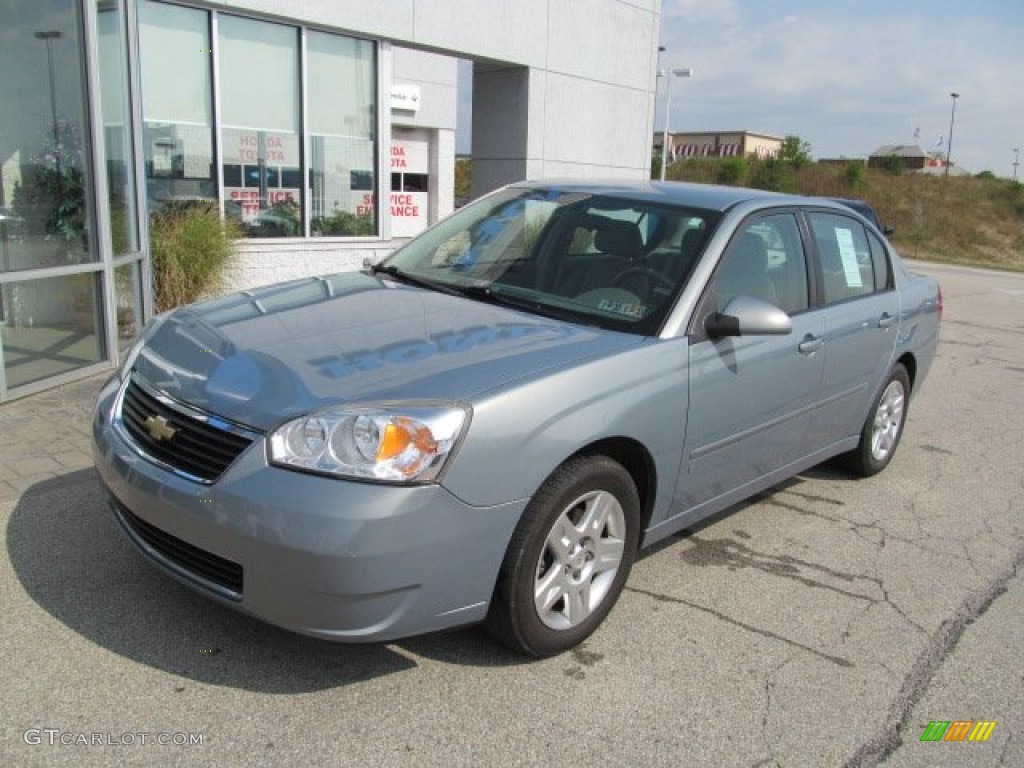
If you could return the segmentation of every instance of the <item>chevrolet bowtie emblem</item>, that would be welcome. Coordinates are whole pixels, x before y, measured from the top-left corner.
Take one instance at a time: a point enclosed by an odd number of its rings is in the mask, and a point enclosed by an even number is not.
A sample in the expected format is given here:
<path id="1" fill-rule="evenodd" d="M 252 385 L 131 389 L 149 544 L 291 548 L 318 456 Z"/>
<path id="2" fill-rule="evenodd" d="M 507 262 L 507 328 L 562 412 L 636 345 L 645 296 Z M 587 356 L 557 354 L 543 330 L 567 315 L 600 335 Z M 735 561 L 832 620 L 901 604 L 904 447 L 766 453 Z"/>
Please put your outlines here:
<path id="1" fill-rule="evenodd" d="M 176 434 L 177 430 L 169 426 L 167 419 L 162 416 L 150 416 L 145 420 L 144 425 L 151 437 L 158 442 L 165 440 L 169 440 Z"/>

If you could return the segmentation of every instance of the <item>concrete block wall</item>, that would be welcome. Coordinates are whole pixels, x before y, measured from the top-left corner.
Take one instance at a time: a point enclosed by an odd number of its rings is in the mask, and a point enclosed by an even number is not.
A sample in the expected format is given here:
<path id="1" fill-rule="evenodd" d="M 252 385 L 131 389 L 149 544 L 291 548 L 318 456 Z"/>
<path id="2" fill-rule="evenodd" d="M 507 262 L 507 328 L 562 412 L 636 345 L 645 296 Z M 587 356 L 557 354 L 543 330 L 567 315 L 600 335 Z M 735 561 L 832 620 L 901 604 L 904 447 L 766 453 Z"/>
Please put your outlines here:
<path id="1" fill-rule="evenodd" d="M 236 260 L 225 272 L 225 286 L 230 290 L 245 290 L 273 283 L 299 278 L 361 269 L 366 258 L 375 264 L 393 251 L 403 241 L 309 241 L 287 240 L 280 243 L 240 243 Z"/>

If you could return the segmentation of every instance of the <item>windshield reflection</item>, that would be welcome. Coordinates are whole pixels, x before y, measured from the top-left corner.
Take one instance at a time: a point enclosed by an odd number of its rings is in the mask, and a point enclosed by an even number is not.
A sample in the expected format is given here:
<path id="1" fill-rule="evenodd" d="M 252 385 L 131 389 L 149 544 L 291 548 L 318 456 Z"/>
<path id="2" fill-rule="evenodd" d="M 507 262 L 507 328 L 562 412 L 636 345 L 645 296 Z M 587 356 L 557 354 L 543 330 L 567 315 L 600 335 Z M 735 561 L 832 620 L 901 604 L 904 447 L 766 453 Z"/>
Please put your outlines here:
<path id="1" fill-rule="evenodd" d="M 507 189 L 477 201 L 414 240 L 384 262 L 383 271 L 444 290 L 457 289 L 473 299 L 511 304 L 531 312 L 643 335 L 655 334 L 698 260 L 719 215 L 715 212 L 553 188 Z"/>

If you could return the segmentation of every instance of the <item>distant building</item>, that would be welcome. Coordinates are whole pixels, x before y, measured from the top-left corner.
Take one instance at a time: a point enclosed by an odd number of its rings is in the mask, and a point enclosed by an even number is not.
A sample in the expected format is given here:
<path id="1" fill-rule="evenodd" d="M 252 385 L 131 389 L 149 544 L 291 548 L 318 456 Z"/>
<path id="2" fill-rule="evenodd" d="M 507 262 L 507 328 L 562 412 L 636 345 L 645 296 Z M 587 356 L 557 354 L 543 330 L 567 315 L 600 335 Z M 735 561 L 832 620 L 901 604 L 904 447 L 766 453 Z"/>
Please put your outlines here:
<path id="1" fill-rule="evenodd" d="M 851 157 L 839 156 L 841 157 L 829 158 L 819 158 L 814 161 L 818 164 L 847 166 L 851 164 L 866 165 L 866 159 L 862 157 Z"/>
<path id="2" fill-rule="evenodd" d="M 946 160 L 942 153 L 938 151 L 930 153 L 925 152 L 919 145 L 885 145 L 872 152 L 868 159 L 868 168 L 886 168 L 889 163 L 888 159 L 892 157 L 898 157 L 902 162 L 904 170 L 920 171 L 933 174 L 945 172 Z M 966 172 L 951 166 L 949 173 L 959 175 Z"/>
<path id="3" fill-rule="evenodd" d="M 777 136 L 747 131 L 720 131 L 716 132 L 668 133 L 668 156 L 672 162 L 686 158 L 709 157 L 739 157 L 753 155 L 759 157 L 773 157 L 780 151 L 784 139 Z M 654 135 L 654 154 L 661 155 L 664 135 L 660 132 Z"/>

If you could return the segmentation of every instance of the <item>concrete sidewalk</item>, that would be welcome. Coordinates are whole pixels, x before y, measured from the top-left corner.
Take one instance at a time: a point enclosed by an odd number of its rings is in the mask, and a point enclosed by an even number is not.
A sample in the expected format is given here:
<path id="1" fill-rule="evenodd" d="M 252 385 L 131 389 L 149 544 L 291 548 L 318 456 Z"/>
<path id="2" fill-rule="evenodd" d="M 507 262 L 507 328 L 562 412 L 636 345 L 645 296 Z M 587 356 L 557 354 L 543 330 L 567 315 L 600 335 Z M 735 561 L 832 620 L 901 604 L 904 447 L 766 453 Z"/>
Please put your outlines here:
<path id="1" fill-rule="evenodd" d="M 80 381 L 0 405 L 0 432 L 3 448 L 0 452 L 0 505 L 13 505 L 23 492 L 42 481 L 60 477 L 74 471 L 92 467 L 89 425 L 92 406 L 97 392 L 110 373 L 103 373 Z"/>

